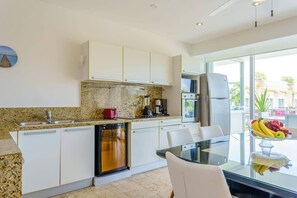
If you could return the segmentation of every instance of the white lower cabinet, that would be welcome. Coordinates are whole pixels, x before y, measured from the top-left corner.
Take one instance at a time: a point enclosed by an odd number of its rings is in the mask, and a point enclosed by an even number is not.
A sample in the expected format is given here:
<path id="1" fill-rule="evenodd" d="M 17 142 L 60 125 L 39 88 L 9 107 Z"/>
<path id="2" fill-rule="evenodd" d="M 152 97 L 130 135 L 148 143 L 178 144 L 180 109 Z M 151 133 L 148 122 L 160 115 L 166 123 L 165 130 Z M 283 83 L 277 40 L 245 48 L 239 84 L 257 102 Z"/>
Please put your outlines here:
<path id="1" fill-rule="evenodd" d="M 94 126 L 88 126 L 86 127 L 79 127 L 65 128 L 61 129 L 61 185 L 70 183 L 90 178 L 94 177 Z"/>
<path id="2" fill-rule="evenodd" d="M 167 132 L 172 130 L 176 130 L 182 128 L 181 122 L 181 118 L 177 118 L 175 119 L 153 120 L 137 122 L 132 122 L 131 125 L 131 155 L 130 159 L 132 169 L 137 169 L 137 173 L 146 171 L 160 167 L 164 166 L 164 159 L 159 158 L 155 151 L 161 149 L 168 148 Z"/>
<path id="3" fill-rule="evenodd" d="M 132 128 L 131 143 L 131 166 L 134 167 L 143 165 L 155 162 L 159 160 L 158 156 L 156 154 L 156 150 L 158 150 L 158 127 L 151 127 L 153 128 L 133 129 Z"/>
<path id="4" fill-rule="evenodd" d="M 59 186 L 60 172 L 60 129 L 48 129 L 46 130 L 37 130 L 23 131 L 19 132 L 18 145 L 22 153 L 23 160 L 22 173 L 22 193 L 24 194 L 53 187 Z"/>
<path id="5" fill-rule="evenodd" d="M 22 181 L 22 193 L 25 194 L 58 186 L 94 177 L 94 126 L 88 126 L 86 127 L 78 127 L 54 129 L 22 131 L 18 132 L 18 145 L 22 153 L 23 158 Z"/>

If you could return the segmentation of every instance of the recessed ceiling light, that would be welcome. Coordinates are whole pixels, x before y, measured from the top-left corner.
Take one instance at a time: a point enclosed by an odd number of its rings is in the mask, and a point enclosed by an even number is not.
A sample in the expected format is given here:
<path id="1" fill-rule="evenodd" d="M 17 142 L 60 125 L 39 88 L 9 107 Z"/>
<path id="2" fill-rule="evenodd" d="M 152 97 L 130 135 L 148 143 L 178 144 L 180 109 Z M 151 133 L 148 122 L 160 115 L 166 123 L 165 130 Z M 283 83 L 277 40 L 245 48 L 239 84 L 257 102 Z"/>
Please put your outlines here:
<path id="1" fill-rule="evenodd" d="M 157 7 L 157 5 L 155 4 L 151 4 L 150 7 L 154 9 L 158 8 Z"/>
<path id="2" fill-rule="evenodd" d="M 195 24 L 198 26 L 203 26 L 203 22 L 199 22 Z"/>

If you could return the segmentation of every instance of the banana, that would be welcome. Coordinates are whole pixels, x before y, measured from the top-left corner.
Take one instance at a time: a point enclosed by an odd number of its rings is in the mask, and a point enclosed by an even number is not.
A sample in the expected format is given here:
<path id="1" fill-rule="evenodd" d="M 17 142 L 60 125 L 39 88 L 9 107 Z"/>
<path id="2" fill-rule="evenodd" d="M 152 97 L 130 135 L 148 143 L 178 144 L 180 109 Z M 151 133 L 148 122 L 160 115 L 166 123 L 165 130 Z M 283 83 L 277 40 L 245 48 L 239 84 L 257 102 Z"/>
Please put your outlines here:
<path id="1" fill-rule="evenodd" d="M 274 136 L 275 138 L 276 136 L 276 132 L 267 127 L 266 127 Z"/>
<path id="2" fill-rule="evenodd" d="M 260 119 L 256 120 L 252 123 L 252 124 L 251 126 L 253 130 L 253 134 L 260 137 L 265 138 L 268 136 L 262 132 L 259 126 L 259 123 Z"/>
<path id="3" fill-rule="evenodd" d="M 264 165 L 263 164 L 259 170 L 259 174 L 262 175 L 264 175 L 264 172 L 270 168 L 269 166 Z"/>
<path id="4" fill-rule="evenodd" d="M 263 120 L 262 120 L 260 121 L 259 122 L 259 127 L 263 133 L 270 137 L 274 137 L 272 138 L 276 137 L 273 135 L 275 134 L 270 131 L 269 130 L 265 125 Z"/>
<path id="5" fill-rule="evenodd" d="M 262 138 L 266 138 L 267 136 L 267 135 L 260 131 L 254 130 L 253 129 L 253 134 Z"/>
<path id="6" fill-rule="evenodd" d="M 252 129 L 256 130 L 257 131 L 261 131 L 259 127 L 259 122 L 258 124 L 259 120 L 257 120 L 253 122 L 252 125 Z"/>
<path id="7" fill-rule="evenodd" d="M 253 170 L 258 173 L 259 173 L 259 171 L 261 167 L 262 166 L 258 164 L 254 164 L 253 162 L 252 166 Z"/>

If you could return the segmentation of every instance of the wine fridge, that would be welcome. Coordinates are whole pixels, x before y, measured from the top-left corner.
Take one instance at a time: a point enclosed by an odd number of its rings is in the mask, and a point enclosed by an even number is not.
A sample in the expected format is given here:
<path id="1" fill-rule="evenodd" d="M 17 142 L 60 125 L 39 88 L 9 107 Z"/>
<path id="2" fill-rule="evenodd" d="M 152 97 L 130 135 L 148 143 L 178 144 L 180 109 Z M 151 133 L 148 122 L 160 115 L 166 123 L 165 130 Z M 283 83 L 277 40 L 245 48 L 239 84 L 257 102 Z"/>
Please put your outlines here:
<path id="1" fill-rule="evenodd" d="M 128 148 L 127 145 L 128 141 L 127 132 L 127 123 L 121 123 L 117 124 L 95 125 L 95 176 L 99 176 L 123 170 L 128 169 L 127 160 L 127 152 Z"/>

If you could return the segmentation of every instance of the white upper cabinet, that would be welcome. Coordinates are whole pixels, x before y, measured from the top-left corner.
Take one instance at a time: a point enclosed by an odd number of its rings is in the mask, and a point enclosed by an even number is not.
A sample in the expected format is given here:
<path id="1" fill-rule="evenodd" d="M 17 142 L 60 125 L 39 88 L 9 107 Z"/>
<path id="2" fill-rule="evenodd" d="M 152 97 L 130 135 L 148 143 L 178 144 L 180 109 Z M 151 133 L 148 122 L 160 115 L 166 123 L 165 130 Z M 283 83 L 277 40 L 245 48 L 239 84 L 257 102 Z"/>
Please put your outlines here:
<path id="1" fill-rule="evenodd" d="M 171 85 L 173 84 L 172 79 L 173 81 L 173 73 L 172 58 L 165 55 L 155 53 L 151 53 L 151 82 L 152 84 L 163 85 Z"/>
<path id="2" fill-rule="evenodd" d="M 150 81 L 150 53 L 145 51 L 135 50 L 137 49 L 124 48 L 124 58 L 123 56 L 124 62 L 124 82 L 139 83 L 143 83 L 148 84 Z"/>
<path id="3" fill-rule="evenodd" d="M 104 44 L 92 41 L 87 41 L 89 42 L 84 43 L 81 48 L 82 52 L 84 65 L 83 80 L 91 80 L 114 81 L 122 81 L 123 73 L 123 64 L 122 59 L 123 61 L 122 55 L 123 57 L 122 47 L 118 46 Z"/>
<path id="4" fill-rule="evenodd" d="M 173 84 L 173 69 L 172 58 L 165 55 L 129 48 L 123 48 L 120 46 L 105 44 L 94 41 L 87 41 L 81 45 L 81 62 L 83 66 L 82 73 L 82 80 L 92 80 L 116 82 L 138 83 L 143 84 L 152 84 L 170 86 Z"/>
<path id="5" fill-rule="evenodd" d="M 192 75 L 205 73 L 204 57 L 199 57 L 185 56 L 181 55 L 183 56 L 179 56 L 182 68 L 182 73 L 187 74 L 192 74 Z"/>

